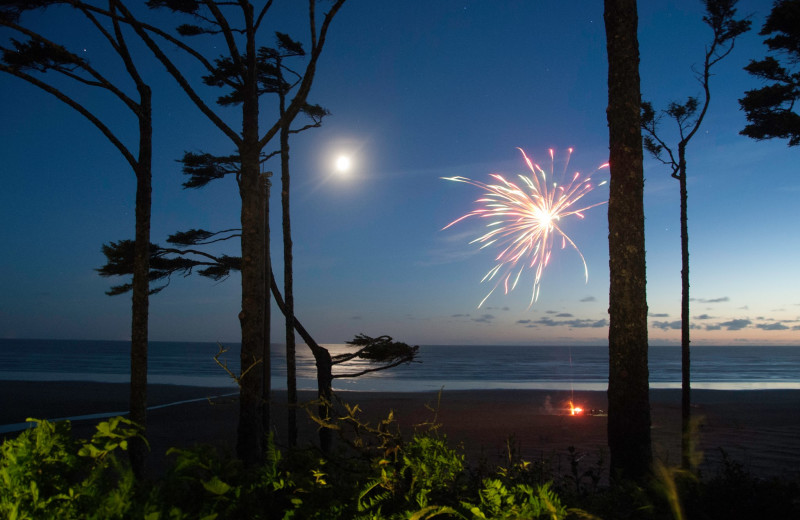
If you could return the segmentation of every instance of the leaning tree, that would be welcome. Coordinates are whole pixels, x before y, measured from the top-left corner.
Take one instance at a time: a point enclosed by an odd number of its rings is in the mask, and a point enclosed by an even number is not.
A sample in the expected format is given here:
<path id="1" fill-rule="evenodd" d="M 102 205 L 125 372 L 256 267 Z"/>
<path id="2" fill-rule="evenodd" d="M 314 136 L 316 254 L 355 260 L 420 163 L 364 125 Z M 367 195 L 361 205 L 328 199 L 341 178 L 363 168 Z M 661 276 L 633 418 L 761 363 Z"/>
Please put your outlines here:
<path id="1" fill-rule="evenodd" d="M 702 66 L 694 74 L 703 91 L 701 98 L 690 96 L 684 103 L 670 102 L 666 109 L 657 112 L 650 102 L 642 102 L 642 125 L 644 146 L 653 157 L 670 168 L 672 177 L 678 181 L 680 197 L 681 287 L 681 356 L 682 378 L 682 431 L 681 452 L 683 469 L 688 469 L 692 466 L 691 455 L 691 419 L 690 316 L 690 299 L 687 172 L 686 149 L 691 139 L 695 136 L 703 121 L 710 105 L 711 97 L 710 81 L 712 68 L 732 52 L 737 37 L 749 30 L 750 20 L 735 20 L 737 0 L 704 0 L 705 10 L 703 21 L 712 31 L 711 41 L 706 47 Z M 664 117 L 672 121 L 677 134 L 677 144 L 670 145 L 659 124 Z"/>
<path id="2" fill-rule="evenodd" d="M 151 88 L 142 77 L 140 60 L 131 53 L 128 42 L 118 17 L 115 2 L 109 2 L 106 16 L 99 15 L 83 2 L 69 2 L 75 10 L 69 15 L 83 16 L 108 43 L 122 63 L 127 74 L 126 79 L 112 79 L 113 73 L 106 72 L 61 44 L 50 40 L 35 29 L 38 20 L 27 11 L 66 3 L 58 0 L 20 0 L 16 1 L 4 1 L 0 8 L 0 25 L 13 30 L 26 40 L 11 39 L 11 47 L 0 47 L 2 54 L 0 70 L 17 77 L 45 91 L 72 108 L 93 124 L 122 155 L 136 175 L 135 215 L 135 239 L 131 244 L 132 306 L 130 388 L 130 418 L 144 428 L 146 427 L 146 402 L 147 378 L 149 267 L 150 251 L 152 128 Z M 126 144 L 119 129 L 113 130 L 118 115 L 102 118 L 93 109 L 90 97 L 81 98 L 56 85 L 61 83 L 47 79 L 53 75 L 68 78 L 86 89 L 81 94 L 92 95 L 103 91 L 118 99 L 136 118 L 138 125 L 138 144 Z M 130 456 L 133 469 L 138 476 L 142 475 L 146 453 L 146 445 L 137 438 L 131 440 Z M 64 19 L 63 23 L 74 23 L 77 19 L 70 17 Z M 116 64 L 102 63 L 110 70 Z M 133 83 L 133 89 L 126 87 L 129 80 Z"/>
<path id="3" fill-rule="evenodd" d="M 320 445 L 323 452 L 328 453 L 332 445 L 332 430 L 335 426 L 332 421 L 332 408 L 334 403 L 333 380 L 337 378 L 353 378 L 384 370 L 415 361 L 419 347 L 396 341 L 386 335 L 375 338 L 360 334 L 347 344 L 355 350 L 332 356 L 329 350 L 318 343 L 295 315 L 292 321 L 294 328 L 310 349 L 314 357 L 317 370 L 318 411 L 315 417 L 321 426 L 319 433 Z M 212 254 L 204 250 L 204 246 L 222 241 L 240 238 L 239 229 L 232 229 L 215 232 L 199 229 L 193 229 L 183 232 L 177 232 L 167 238 L 168 247 L 151 244 L 150 279 L 154 283 L 152 292 L 160 292 L 168 285 L 173 275 L 189 276 L 192 272 L 219 282 L 242 268 L 241 258 L 227 255 Z M 128 239 L 103 245 L 103 252 L 107 260 L 106 264 L 98 270 L 103 277 L 130 276 L 133 243 Z M 272 294 L 279 309 L 285 314 L 289 313 L 274 276 L 270 276 Z M 132 288 L 128 282 L 111 287 L 110 293 L 121 294 Z M 349 367 L 348 363 L 354 360 L 367 361 L 367 366 Z"/>

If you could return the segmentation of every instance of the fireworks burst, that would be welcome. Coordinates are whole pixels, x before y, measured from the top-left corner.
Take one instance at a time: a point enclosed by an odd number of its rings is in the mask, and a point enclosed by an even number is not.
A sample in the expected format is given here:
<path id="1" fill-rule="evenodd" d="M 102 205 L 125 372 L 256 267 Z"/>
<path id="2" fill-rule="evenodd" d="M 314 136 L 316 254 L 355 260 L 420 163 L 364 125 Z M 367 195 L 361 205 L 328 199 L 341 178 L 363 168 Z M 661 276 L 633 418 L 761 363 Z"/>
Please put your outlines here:
<path id="1" fill-rule="evenodd" d="M 530 176 L 518 175 L 522 182 L 521 187 L 498 174 L 491 174 L 498 184 L 487 184 L 459 176 L 443 179 L 475 185 L 486 193 L 476 201 L 479 207 L 444 227 L 446 229 L 467 218 L 473 216 L 490 219 L 486 227 L 490 230 L 471 242 L 481 244 L 481 249 L 493 246 L 500 248 L 500 252 L 495 258 L 496 264 L 480 282 L 496 280 L 495 285 L 477 307 L 481 307 L 488 297 L 502 284 L 506 295 L 515 288 L 525 268 L 535 269 L 530 306 L 538 299 L 542 275 L 550 260 L 554 239 L 560 237 L 562 250 L 568 244 L 574 248 L 583 262 L 585 278 L 588 283 L 588 268 L 584 257 L 574 242 L 558 225 L 562 219 L 573 215 L 583 220 L 585 210 L 607 203 L 605 201 L 578 208 L 577 203 L 595 187 L 589 175 L 583 179 L 577 171 L 568 183 L 558 184 L 554 178 L 554 151 L 550 150 L 551 167 L 549 175 L 529 158 L 522 149 L 518 148 L 531 172 Z M 572 151 L 570 147 L 562 176 L 564 177 Z M 609 166 L 605 163 L 598 170 Z M 605 184 L 605 180 L 596 186 Z"/>

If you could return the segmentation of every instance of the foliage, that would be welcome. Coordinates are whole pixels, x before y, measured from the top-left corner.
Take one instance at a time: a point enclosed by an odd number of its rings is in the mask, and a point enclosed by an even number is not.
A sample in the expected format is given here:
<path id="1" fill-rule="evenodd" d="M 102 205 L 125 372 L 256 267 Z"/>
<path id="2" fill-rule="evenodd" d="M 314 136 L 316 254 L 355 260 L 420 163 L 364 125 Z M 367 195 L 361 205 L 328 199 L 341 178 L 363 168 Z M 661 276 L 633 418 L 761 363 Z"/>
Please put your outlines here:
<path id="1" fill-rule="evenodd" d="M 485 519 L 680 519 L 798 518 L 800 514 L 800 481 L 755 478 L 725 454 L 718 473 L 705 480 L 677 468 L 657 466 L 654 479 L 645 487 L 626 480 L 607 485 L 576 487 L 575 483 L 551 473 L 543 482 L 539 470 L 510 452 L 509 464 L 477 477 L 459 448 L 451 446 L 445 437 L 430 432 L 414 434 L 408 442 L 395 445 L 367 461 L 351 452 L 322 459 L 315 449 L 295 450 L 283 455 L 269 437 L 263 464 L 247 468 L 238 460 L 205 445 L 169 450 L 171 467 L 156 481 L 135 483 L 126 459 L 117 456 L 140 431 L 127 419 L 118 417 L 100 423 L 91 441 L 73 440 L 68 422 L 35 421 L 37 425 L 0 446 L 0 517 L 12 519 L 57 518 L 71 519 L 142 518 L 149 520 L 203 519 L 216 520 L 244 518 L 345 520 L 444 519 L 474 520 Z M 572 473 L 583 479 L 585 474 L 572 466 Z"/>
<path id="2" fill-rule="evenodd" d="M 405 343 L 394 341 L 391 336 L 385 335 L 374 338 L 361 333 L 355 336 L 355 338 L 346 344 L 352 347 L 357 347 L 356 351 L 332 356 L 332 365 L 339 365 L 356 358 L 362 359 L 372 363 L 381 363 L 382 365 L 353 372 L 332 374 L 334 378 L 341 378 L 356 377 L 368 373 L 394 367 L 401 364 L 413 362 L 419 350 L 419 346 L 411 346 Z"/>
<path id="3" fill-rule="evenodd" d="M 759 35 L 770 36 L 764 42 L 771 52 L 781 57 L 782 62 L 772 56 L 768 56 L 761 60 L 752 60 L 745 68 L 750 74 L 768 83 L 761 88 L 746 91 L 744 97 L 739 100 L 741 108 L 745 111 L 748 123 L 740 134 L 759 140 L 778 138 L 789 140 L 789 146 L 800 146 L 800 116 L 795 107 L 795 103 L 800 100 L 800 68 L 793 71 L 788 67 L 797 65 L 800 60 L 800 0 L 778 0 L 774 5 Z"/>
<path id="4" fill-rule="evenodd" d="M 6 440 L 0 449 L 0 481 L 4 490 L 0 497 L 0 517 L 15 520 L 42 518 L 77 519 L 93 518 L 100 519 L 124 518 L 134 507 L 134 477 L 130 467 L 117 458 L 118 450 L 127 450 L 129 440 L 139 435 L 140 428 L 120 416 L 97 424 L 97 431 L 89 442 L 72 439 L 69 421 L 54 423 L 29 419 L 36 427 L 27 430 L 14 439 Z"/>
<path id="5" fill-rule="evenodd" d="M 641 103 L 641 120 L 644 147 L 653 157 L 671 168 L 671 175 L 677 179 L 686 178 L 684 150 L 701 125 L 710 104 L 710 81 L 712 68 L 732 52 L 737 38 L 750 29 L 751 21 L 744 19 L 737 19 L 735 6 L 738 0 L 705 0 L 705 14 L 702 21 L 712 30 L 712 38 L 706 47 L 702 67 L 694 74 L 704 93 L 701 99 L 695 96 L 690 96 L 683 102 L 671 101 L 664 110 L 656 111 L 648 100 Z M 675 146 L 670 146 L 659 128 L 660 121 L 665 116 L 674 122 L 678 138 Z"/>

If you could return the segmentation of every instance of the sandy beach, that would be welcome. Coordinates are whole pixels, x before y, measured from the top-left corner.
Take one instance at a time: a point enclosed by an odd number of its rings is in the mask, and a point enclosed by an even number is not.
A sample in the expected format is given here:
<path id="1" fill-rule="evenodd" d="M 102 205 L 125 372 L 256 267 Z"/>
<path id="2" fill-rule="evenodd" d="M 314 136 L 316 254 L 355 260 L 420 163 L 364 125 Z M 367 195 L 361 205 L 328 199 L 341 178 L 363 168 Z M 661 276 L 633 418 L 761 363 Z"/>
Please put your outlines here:
<path id="1" fill-rule="evenodd" d="M 576 392 L 533 390 L 445 391 L 441 393 L 378 393 L 342 392 L 338 394 L 344 402 L 360 405 L 362 419 L 375 423 L 393 409 L 398 428 L 405 436 L 424 428 L 421 424 L 435 420 L 450 440 L 463 446 L 470 462 L 476 462 L 482 457 L 491 462 L 502 462 L 506 455 L 509 438 L 524 460 L 547 460 L 556 471 L 569 469 L 569 446 L 574 447 L 584 458 L 582 464 L 591 465 L 606 451 L 606 417 L 598 411 L 607 409 L 605 392 Z M 693 414 L 701 420 L 698 433 L 704 460 L 701 469 L 708 475 L 719 469 L 721 449 L 755 475 L 800 478 L 800 390 L 731 391 L 693 390 Z M 186 446 L 196 443 L 212 443 L 232 453 L 235 445 L 238 405 L 234 388 L 208 388 L 166 385 L 150 385 L 148 406 L 153 407 L 148 413 L 148 436 L 151 446 L 151 463 L 155 468 L 163 467 L 165 450 L 171 446 Z M 27 417 L 51 419 L 109 413 L 122 413 L 127 409 L 128 387 L 124 384 L 75 382 L 36 382 L 0 381 L 0 426 L 24 422 Z M 669 464 L 679 463 L 680 390 L 651 390 L 653 448 L 656 457 Z M 273 423 L 278 446 L 285 445 L 286 419 L 285 392 L 273 392 Z M 316 440 L 316 427 L 300 410 L 300 444 Z M 90 437 L 99 418 L 73 420 L 73 431 L 81 438 Z M 565 409 L 571 396 L 577 405 L 597 411 L 596 415 L 569 416 Z M 301 400 L 313 400 L 314 393 L 301 391 Z"/>

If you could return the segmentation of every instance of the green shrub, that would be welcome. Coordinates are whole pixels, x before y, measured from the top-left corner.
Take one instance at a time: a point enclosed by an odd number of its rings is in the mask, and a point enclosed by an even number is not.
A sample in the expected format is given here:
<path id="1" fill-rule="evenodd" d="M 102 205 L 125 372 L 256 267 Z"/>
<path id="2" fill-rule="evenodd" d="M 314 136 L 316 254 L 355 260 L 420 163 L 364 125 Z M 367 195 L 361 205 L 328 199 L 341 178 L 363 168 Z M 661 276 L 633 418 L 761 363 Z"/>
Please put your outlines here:
<path id="1" fill-rule="evenodd" d="M 523 518 L 533 520 L 543 519 L 552 520 L 560 520 L 566 518 L 567 511 L 548 482 L 535 488 L 526 484 L 515 484 L 508 488 L 500 479 L 487 479 L 479 493 L 480 503 L 476 505 L 463 503 L 475 519 L 491 519 L 495 520 Z"/>
<path id="2" fill-rule="evenodd" d="M 25 431 L 15 438 L 6 440 L 0 448 L 0 480 L 4 492 L 0 496 L 0 517 L 15 520 L 46 518 L 73 519 L 110 519 L 123 517 L 132 509 L 134 492 L 134 477 L 129 467 L 115 456 L 118 450 L 126 450 L 129 439 L 139 434 L 138 428 L 127 419 L 116 417 L 98 424 L 97 431 L 90 441 L 77 441 L 72 438 L 69 421 L 55 423 L 28 419 L 37 426 Z"/>
<path id="3" fill-rule="evenodd" d="M 550 473 L 556 484 L 546 481 L 546 465 L 532 465 L 510 454 L 508 467 L 482 468 L 480 474 L 470 473 L 461 450 L 449 446 L 446 438 L 433 433 L 417 434 L 407 443 L 398 442 L 379 455 L 351 451 L 324 459 L 315 448 L 292 451 L 285 457 L 269 439 L 265 463 L 255 468 L 245 468 L 235 458 L 204 446 L 168 450 L 173 459 L 165 475 L 155 482 L 135 482 L 126 458 L 119 455 L 140 431 L 132 422 L 118 417 L 100 423 L 90 441 L 73 440 L 69 422 L 51 423 L 36 420 L 36 426 L 3 443 L 0 452 L 0 518 L 16 520 L 45 518 L 72 519 L 106 519 L 141 518 L 147 520 L 301 519 L 306 520 L 503 520 L 515 518 L 535 520 L 561 520 L 567 518 L 673 520 L 677 519 L 800 518 L 800 482 L 754 478 L 744 467 L 724 457 L 719 474 L 703 480 L 688 472 L 661 466 L 651 486 L 642 487 L 630 482 L 616 482 L 610 486 L 598 486 L 599 465 L 588 472 L 571 463 L 571 480 Z"/>

